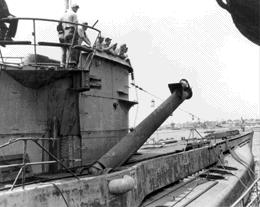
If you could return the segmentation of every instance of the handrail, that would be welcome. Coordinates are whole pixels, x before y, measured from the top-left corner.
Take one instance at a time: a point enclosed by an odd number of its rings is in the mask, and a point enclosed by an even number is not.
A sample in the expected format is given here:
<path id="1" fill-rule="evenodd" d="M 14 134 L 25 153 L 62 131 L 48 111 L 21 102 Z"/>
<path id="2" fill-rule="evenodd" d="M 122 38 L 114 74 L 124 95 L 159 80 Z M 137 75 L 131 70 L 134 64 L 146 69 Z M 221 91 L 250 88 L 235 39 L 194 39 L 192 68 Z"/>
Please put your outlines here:
<path id="1" fill-rule="evenodd" d="M 10 168 L 15 167 L 28 166 L 37 165 L 46 164 L 50 164 L 57 163 L 57 161 L 45 161 L 41 162 L 30 162 L 23 164 L 24 163 L 18 164 L 2 165 L 0 165 L 0 169 Z"/>
<path id="2" fill-rule="evenodd" d="M 237 202 L 233 203 L 231 207 L 242 206 L 240 205 L 245 206 L 246 206 L 245 203 L 244 198 L 248 196 L 247 195 L 251 192 L 254 187 L 256 187 L 257 189 L 256 188 L 257 193 L 256 198 L 259 205 L 260 203 L 260 196 L 258 191 L 258 184 L 260 181 L 260 177 L 258 177 L 247 189 L 236 201 Z"/>
<path id="3" fill-rule="evenodd" d="M 102 33 L 101 32 L 100 30 L 96 28 L 91 26 L 87 26 L 79 23 L 74 23 L 66 21 L 64 21 L 53 19 L 38 18 L 22 17 L 13 17 L 12 19 L 23 20 L 32 20 L 39 21 L 54 22 L 61 23 L 59 22 L 71 24 L 79 26 L 86 26 L 86 27 L 94 30 L 98 32 L 98 33 Z M 1 20 L 0 18 L 0 22 L 4 22 L 8 20 L 11 18 L 3 18 Z"/>
<path id="4" fill-rule="evenodd" d="M 96 23 L 92 26 L 87 26 L 79 23 L 75 23 L 67 21 L 64 21 L 52 19 L 39 18 L 21 17 L 15 17 L 13 18 L 6 18 L 0 19 L 0 22 L 4 22 L 11 19 L 16 20 L 29 20 L 33 22 L 33 33 L 32 31 L 33 39 L 33 44 L 29 44 L 32 45 L 34 48 L 34 53 L 35 59 L 34 57 L 34 62 L 37 66 L 37 50 L 36 52 L 37 46 L 42 46 L 41 44 L 37 44 L 36 37 L 36 21 L 52 22 L 61 23 L 65 23 L 73 25 L 76 27 L 79 26 L 84 26 L 88 28 L 86 29 L 90 29 L 95 31 L 98 32 L 98 33 L 94 42 L 96 43 L 96 42 L 101 33 L 102 32 L 94 27 Z M 73 40 L 69 44 L 69 56 L 71 55 L 71 51 L 74 44 L 74 40 L 76 35 L 77 30 L 74 30 L 73 36 Z M 3 45 L 6 42 L 6 44 L 9 44 L 16 45 L 16 42 L 10 42 L 2 41 Z M 95 45 L 96 44 L 93 44 L 92 48 L 94 52 L 93 53 L 94 55 L 96 50 Z M 2 57 L 2 62 L 5 63 L 4 59 Z M 68 66 L 68 64 L 66 61 L 66 66 Z M 67 57 L 68 60 L 71 57 Z M 92 61 L 92 58 L 90 58 L 90 61 Z M 61 45 L 57 45 L 55 46 L 59 46 Z M 91 65 L 91 64 L 92 63 L 88 64 Z M 44 45 L 47 46 L 49 45 Z M 17 44 L 18 46 L 18 43 Z"/>
<path id="5" fill-rule="evenodd" d="M 10 140 L 6 143 L 2 145 L 0 145 L 0 148 L 2 148 L 14 143 L 19 141 L 26 140 L 49 140 L 47 141 L 51 140 L 53 141 L 57 139 L 58 138 L 42 138 L 26 137 L 17 137 L 19 138 L 14 138 L 8 139 Z"/>
<path id="6" fill-rule="evenodd" d="M 72 175 L 77 179 L 79 180 L 79 177 L 62 163 L 58 158 L 51 153 L 40 144 L 37 142 L 40 140 L 54 141 L 58 139 L 56 138 L 47 138 L 23 137 L 20 137 L 16 138 L 12 138 L 6 143 L 0 146 L 0 149 L 9 145 L 20 141 L 24 141 L 23 161 L 22 163 L 18 164 L 4 165 L 0 165 L 0 169 L 14 167 L 21 167 L 11 187 L 10 186 L 10 190 L 13 190 L 17 181 L 21 174 L 22 174 L 22 186 L 24 189 L 25 179 L 25 168 L 28 166 L 34 165 L 49 164 L 58 163 Z M 26 162 L 27 145 L 27 141 L 32 141 L 39 147 L 44 151 L 52 158 L 54 159 L 54 161 L 50 160 L 52 161 L 34 162 Z"/>

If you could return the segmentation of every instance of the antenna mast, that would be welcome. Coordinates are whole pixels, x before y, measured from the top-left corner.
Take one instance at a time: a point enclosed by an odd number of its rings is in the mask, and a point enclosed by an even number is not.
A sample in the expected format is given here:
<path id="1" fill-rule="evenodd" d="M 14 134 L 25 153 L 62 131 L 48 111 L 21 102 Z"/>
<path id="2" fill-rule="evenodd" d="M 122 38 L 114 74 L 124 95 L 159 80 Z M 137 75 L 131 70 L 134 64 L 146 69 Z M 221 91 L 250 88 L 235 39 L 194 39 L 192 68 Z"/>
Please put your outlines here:
<path id="1" fill-rule="evenodd" d="M 65 10 L 66 12 L 69 8 L 70 4 L 70 0 L 65 0 Z"/>

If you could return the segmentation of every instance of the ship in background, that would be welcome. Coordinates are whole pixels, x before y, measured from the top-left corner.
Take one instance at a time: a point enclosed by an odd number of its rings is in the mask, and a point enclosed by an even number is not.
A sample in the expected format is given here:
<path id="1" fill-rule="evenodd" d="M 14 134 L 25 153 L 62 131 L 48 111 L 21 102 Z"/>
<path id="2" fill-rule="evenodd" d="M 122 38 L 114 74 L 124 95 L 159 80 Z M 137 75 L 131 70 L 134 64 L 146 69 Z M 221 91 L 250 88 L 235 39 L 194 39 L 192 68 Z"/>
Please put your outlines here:
<path id="1" fill-rule="evenodd" d="M 133 77 L 134 70 L 129 61 L 116 55 L 97 50 L 96 45 L 89 47 L 46 41 L 38 37 L 35 28 L 40 27 L 41 23 L 50 23 L 54 29 L 59 21 L 33 18 L 19 18 L 19 25 L 28 22 L 33 25 L 32 38 L 21 41 L 0 41 L 6 48 L 31 47 L 33 51 L 32 59 L 25 59 L 16 56 L 7 57 L 1 47 L 0 104 L 0 146 L 1 154 L 0 177 L 1 182 L 0 195 L 0 206 L 89 206 L 102 207 L 169 206 L 231 206 L 246 205 L 250 192 L 254 190 L 257 182 L 254 171 L 254 162 L 252 152 L 252 142 L 253 132 L 233 130 L 214 133 L 196 140 L 181 140 L 177 142 L 162 141 L 161 147 L 141 148 L 146 141 L 183 101 L 192 97 L 192 91 L 187 80 L 183 79 L 179 83 L 168 84 L 170 96 L 134 129 L 129 130 L 128 112 L 136 102 L 129 100 L 129 77 Z M 76 49 L 81 52 L 80 63 L 76 66 L 60 66 L 60 62 L 41 55 L 38 51 L 66 47 L 70 50 Z M 96 33 L 96 39 L 101 36 L 101 31 L 89 25 L 88 29 Z M 260 201 L 256 198 L 248 201 L 253 205 Z"/>

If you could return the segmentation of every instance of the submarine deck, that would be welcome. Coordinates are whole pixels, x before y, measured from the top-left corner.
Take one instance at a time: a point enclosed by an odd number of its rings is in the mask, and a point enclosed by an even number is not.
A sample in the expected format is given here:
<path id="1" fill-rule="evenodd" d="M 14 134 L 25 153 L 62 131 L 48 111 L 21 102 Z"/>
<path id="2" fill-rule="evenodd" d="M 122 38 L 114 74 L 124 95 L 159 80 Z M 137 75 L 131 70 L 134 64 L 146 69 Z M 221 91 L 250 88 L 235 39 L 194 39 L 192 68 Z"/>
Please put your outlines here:
<path id="1" fill-rule="evenodd" d="M 238 196 L 240 194 L 248 188 L 248 183 L 252 183 L 255 179 L 253 158 L 250 147 L 248 143 L 234 150 L 235 155 L 231 153 L 224 158 L 224 162 L 210 168 L 201 171 L 179 182 L 169 186 L 151 195 L 142 203 L 141 207 L 162 207 L 197 206 L 215 206 L 231 206 Z"/>
<path id="2" fill-rule="evenodd" d="M 210 139 L 199 140 L 181 140 L 179 141 L 171 140 L 170 143 L 164 144 L 152 144 L 144 145 L 134 154 L 120 167 L 117 168 L 113 171 L 120 171 L 135 165 L 144 161 L 153 159 L 169 155 L 177 154 L 178 153 L 187 151 L 220 143 L 224 143 L 222 139 L 216 139 L 208 140 Z M 27 184 L 32 184 L 40 182 L 47 182 L 53 180 L 68 178 L 73 177 L 72 173 L 67 172 L 65 171 L 49 174 L 50 173 L 43 174 L 39 174 L 25 180 Z M 4 190 L 10 187 L 10 183 L 0 183 L 0 190 Z M 92 177 L 91 175 L 87 175 L 87 172 L 78 176 Z M 92 165 L 92 163 L 87 163 L 86 168 Z M 71 169 L 78 175 L 77 169 Z M 21 181 L 20 178 L 17 182 L 17 187 Z M 242 135 L 239 135 L 232 138 L 233 140 Z"/>

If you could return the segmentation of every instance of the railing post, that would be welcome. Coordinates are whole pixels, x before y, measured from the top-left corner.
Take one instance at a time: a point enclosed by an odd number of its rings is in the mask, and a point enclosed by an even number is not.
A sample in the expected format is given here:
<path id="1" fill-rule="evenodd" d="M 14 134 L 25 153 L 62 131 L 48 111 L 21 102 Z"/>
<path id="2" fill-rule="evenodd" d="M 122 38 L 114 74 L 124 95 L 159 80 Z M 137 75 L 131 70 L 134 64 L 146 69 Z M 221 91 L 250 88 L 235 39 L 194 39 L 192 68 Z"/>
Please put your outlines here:
<path id="1" fill-rule="evenodd" d="M 259 188 L 258 183 L 257 181 L 256 183 L 256 187 L 255 185 L 256 189 L 257 203 L 258 206 L 260 203 L 260 196 L 258 186 Z"/>
<path id="2" fill-rule="evenodd" d="M 27 145 L 27 140 L 24 140 L 24 144 L 23 159 L 23 165 L 22 169 L 23 167 L 22 174 L 22 187 L 24 188 L 25 179 L 26 169 L 26 159 Z"/>
<path id="3" fill-rule="evenodd" d="M 56 161 L 65 169 L 76 178 L 79 180 L 80 180 L 79 177 L 68 168 L 59 160 L 51 153 L 37 142 L 38 141 L 33 140 L 35 144 L 45 151 L 50 157 Z"/>
<path id="4" fill-rule="evenodd" d="M 37 58 L 36 43 L 36 32 L 35 19 L 33 19 L 33 29 L 34 43 L 34 53 L 35 61 L 35 65 L 37 65 Z"/>
<path id="5" fill-rule="evenodd" d="M 0 48 L 0 54 L 3 64 L 4 62 L 4 61 L 1 50 Z M 0 71 L 2 68 L 1 66 Z"/>
<path id="6" fill-rule="evenodd" d="M 22 166 L 19 171 L 10 189 L 11 192 L 14 188 L 16 183 L 19 178 L 22 171 L 23 171 L 23 167 L 25 166 Z"/>

